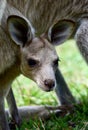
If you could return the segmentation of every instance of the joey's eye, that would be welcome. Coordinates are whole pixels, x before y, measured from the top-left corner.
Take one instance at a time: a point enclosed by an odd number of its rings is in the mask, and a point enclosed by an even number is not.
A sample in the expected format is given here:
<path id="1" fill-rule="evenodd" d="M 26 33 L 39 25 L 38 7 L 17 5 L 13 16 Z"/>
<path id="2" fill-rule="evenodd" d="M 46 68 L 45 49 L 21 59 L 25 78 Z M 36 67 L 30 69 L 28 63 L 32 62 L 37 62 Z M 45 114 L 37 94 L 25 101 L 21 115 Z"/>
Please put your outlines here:
<path id="1" fill-rule="evenodd" d="M 58 66 L 58 61 L 60 61 L 59 58 L 55 60 L 54 59 L 53 64 L 54 66 Z"/>
<path id="2" fill-rule="evenodd" d="M 28 61 L 28 65 L 31 67 L 35 67 L 38 63 L 38 61 L 34 59 L 29 59 Z"/>

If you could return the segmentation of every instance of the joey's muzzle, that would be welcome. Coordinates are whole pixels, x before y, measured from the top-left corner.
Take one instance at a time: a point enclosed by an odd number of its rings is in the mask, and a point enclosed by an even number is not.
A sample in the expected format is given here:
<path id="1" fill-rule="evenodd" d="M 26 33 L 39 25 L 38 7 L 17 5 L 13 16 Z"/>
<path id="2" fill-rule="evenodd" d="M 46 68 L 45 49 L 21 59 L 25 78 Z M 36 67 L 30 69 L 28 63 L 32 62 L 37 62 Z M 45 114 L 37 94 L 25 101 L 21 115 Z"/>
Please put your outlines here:
<path id="1" fill-rule="evenodd" d="M 50 79 L 48 79 L 44 81 L 44 84 L 48 92 L 49 91 L 50 91 L 54 89 L 55 85 L 55 81 Z"/>
<path id="2" fill-rule="evenodd" d="M 50 79 L 46 79 L 45 81 L 44 79 L 44 85 L 45 91 L 48 91 L 46 92 L 54 90 L 56 85 L 56 84 L 55 80 Z"/>

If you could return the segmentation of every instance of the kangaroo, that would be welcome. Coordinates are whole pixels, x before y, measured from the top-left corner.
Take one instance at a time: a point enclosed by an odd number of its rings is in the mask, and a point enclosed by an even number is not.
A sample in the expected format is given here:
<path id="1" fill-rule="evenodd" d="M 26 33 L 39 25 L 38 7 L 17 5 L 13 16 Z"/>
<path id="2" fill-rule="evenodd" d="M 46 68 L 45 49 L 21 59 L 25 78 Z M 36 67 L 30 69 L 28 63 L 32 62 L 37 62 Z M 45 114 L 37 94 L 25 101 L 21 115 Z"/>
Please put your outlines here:
<path id="1" fill-rule="evenodd" d="M 61 21 L 59 25 L 59 21 L 63 20 L 63 24 L 64 24 L 63 28 L 59 29 L 62 33 L 58 36 L 56 37 L 57 41 L 57 45 L 63 44 L 65 40 L 69 38 L 74 38 L 76 41 L 78 47 L 80 51 L 86 62 L 88 62 L 88 52 L 87 37 L 88 31 L 87 32 L 88 9 L 88 0 L 64 0 L 44 0 L 26 0 L 20 1 L 22 0 L 7 0 L 7 2 L 15 8 L 16 8 L 22 12 L 22 13 L 31 23 L 35 29 L 35 32 L 38 36 L 46 32 L 50 29 L 49 28 L 53 26 L 53 24 L 57 22 L 58 21 L 59 28 L 60 28 Z M 57 90 L 59 94 L 59 99 L 60 97 L 61 104 L 67 103 L 66 99 L 70 96 L 67 94 L 68 90 L 66 86 L 64 87 L 56 87 L 58 88 Z M 67 20 L 74 23 L 74 27 L 73 32 L 69 36 L 65 38 L 64 35 L 65 31 L 62 31 L 65 27 L 65 20 Z M 56 78 L 59 77 L 59 73 L 56 73 Z M 66 90 L 66 95 L 68 95 L 68 96 L 65 96 L 65 92 Z M 51 43 L 54 44 L 54 42 Z"/>
<path id="2" fill-rule="evenodd" d="M 88 28 L 88 0 L 51 0 L 30 0 L 22 0 L 24 1 L 18 0 L 7 0 L 9 4 L 13 5 L 15 8 L 19 9 L 32 24 L 36 31 L 36 35 L 40 35 L 48 30 L 52 25 L 58 21 L 59 23 L 59 21 L 63 20 L 64 25 L 62 29 L 60 26 L 62 25 L 61 21 L 60 24 L 58 23 L 60 32 L 62 32 L 61 35 L 57 35 L 56 37 L 58 46 L 59 45 L 62 44 L 66 39 L 70 38 L 74 38 L 76 41 L 77 45 L 79 49 L 79 50 L 87 63 L 88 63 Z M 58 91 L 60 100 L 63 105 L 63 101 L 65 103 L 68 103 L 64 100 L 67 99 L 68 99 L 70 93 L 68 94 L 67 95 L 68 90 L 66 86 L 57 87 L 56 90 Z M 65 20 L 67 20 L 73 22 L 74 22 L 74 28 L 72 33 L 68 37 L 64 37 L 67 36 L 63 34 L 65 34 L 69 35 L 67 33 L 67 32 L 65 33 L 65 31 L 61 31 L 66 27 L 67 27 Z M 59 82 L 59 78 L 58 78 L 59 73 L 56 72 L 56 76 L 57 82 Z M 56 30 L 55 34 L 57 32 Z M 54 44 L 54 42 L 51 43 Z M 24 10 L 25 7 L 25 12 Z M 66 91 L 66 96 L 65 94 Z M 71 25 L 70 23 L 69 25 Z"/>
<path id="3" fill-rule="evenodd" d="M 0 2 L 2 6 L 1 5 L 2 8 L 0 10 L 2 15 L 0 17 L 0 62 L 1 60 L 0 69 L 0 130 L 10 130 L 5 112 L 4 103 L 4 98 L 7 97 L 8 104 L 10 105 L 10 109 L 12 109 L 11 111 L 16 108 L 11 108 L 12 106 L 9 101 L 12 96 L 10 95 L 9 97 L 9 91 L 11 95 L 12 94 L 11 89 L 11 85 L 13 81 L 18 75 L 22 74 L 31 79 L 37 83 L 39 87 L 45 91 L 53 91 L 56 86 L 56 80 L 55 76 L 58 66 L 59 57 L 58 57 L 54 47 L 53 44 L 57 45 L 57 36 L 62 34 L 63 31 L 65 31 L 64 37 L 67 38 L 70 34 L 72 31 L 74 26 L 74 22 L 66 20 L 64 25 L 64 23 L 63 19 L 58 25 L 58 21 L 50 27 L 46 32 L 41 34 L 42 35 L 37 35 L 30 21 L 20 11 L 12 6 L 4 0 L 4 1 L 1 0 Z M 60 27 L 60 31 L 59 31 L 57 27 Z M 63 24 L 65 27 L 65 29 L 63 29 Z M 12 103 L 13 101 L 15 99 L 12 99 Z M 13 117 L 13 113 L 12 111 L 12 115 Z"/>
<path id="4" fill-rule="evenodd" d="M 20 69 L 18 69 L 18 71 L 14 71 L 14 75 L 13 75 L 9 77 L 14 77 L 13 79 L 17 76 L 19 71 L 25 75 L 25 76 L 29 77 L 30 74 L 30 78 L 37 82 L 38 86 L 40 86 L 44 90 L 48 90 L 50 89 L 44 87 L 42 83 L 41 82 L 42 85 L 39 84 L 39 73 L 37 74 L 38 78 L 35 76 L 34 78 L 34 74 L 33 71 L 29 71 L 29 69 L 27 65 L 27 62 L 22 58 L 23 54 L 27 55 L 27 46 L 29 45 L 33 46 L 33 43 L 43 43 L 43 44 L 47 42 L 47 46 L 49 42 L 51 46 L 55 45 L 59 45 L 63 43 L 66 40 L 70 38 L 75 38 L 78 47 L 86 62 L 88 62 L 88 58 L 87 57 L 88 53 L 88 49 L 87 41 L 88 43 L 87 36 L 88 33 L 87 28 L 88 24 L 87 16 L 88 10 L 87 6 L 88 4 L 88 0 L 81 1 L 77 0 L 65 0 L 67 1 L 61 0 L 35 0 L 22 0 L 24 1 L 18 0 L 0 0 L 0 5 L 2 5 L 2 7 L 0 10 L 0 22 L 1 28 L 0 26 L 1 45 L 3 44 L 3 49 L 8 48 L 7 50 L 9 49 L 10 55 L 6 54 L 8 57 L 3 57 L 3 59 L 7 58 L 7 62 L 2 62 L 1 69 L 1 79 L 5 77 L 9 74 L 5 72 L 9 72 L 13 70 L 12 68 L 16 68 L 14 70 L 20 67 Z M 2 112 L 4 110 L 3 101 L 2 99 L 4 98 L 9 89 L 7 86 L 9 86 L 12 84 L 5 85 L 5 84 L 7 80 L 5 78 L 5 83 L 3 79 L 3 84 L 2 81 L 0 86 L 4 86 L 3 93 L 5 93 L 1 100 L 2 107 L 0 111 L 1 111 L 1 115 L 5 115 Z M 68 88 L 63 87 L 63 89 L 59 87 L 58 89 L 60 96 L 60 98 L 61 102 L 65 102 L 65 99 L 70 96 L 67 94 L 66 96 L 65 91 L 68 92 Z M 56 72 L 56 75 L 57 85 L 59 81 L 58 76 L 58 69 Z M 53 72 L 54 76 L 54 83 L 56 84 L 54 71 L 50 71 L 51 73 Z M 53 58 L 51 58 L 51 53 L 49 53 L 49 55 L 48 60 Z M 13 65 L 14 61 L 18 66 Z M 6 123 L 7 124 L 5 117 L 5 116 L 2 117 L 4 118 Z M 8 46 L 7 41 L 6 39 L 8 39 L 8 43 L 10 43 Z M 4 53 L 0 54 L 2 58 L 3 54 Z M 1 96 L 2 94 L 2 87 L 1 88 Z M 6 43 L 4 47 L 3 43 Z M 7 52 L 6 49 L 3 52 Z M 44 76 L 43 72 L 45 72 L 41 70 Z M 2 122 L 2 126 L 3 126 L 3 122 L 1 121 Z M 12 43 L 14 43 L 14 47 L 13 45 Z M 18 48 L 20 48 L 20 52 L 19 50 Z M 21 58 L 19 61 L 19 57 Z M 5 75 L 2 73 L 6 73 Z M 16 76 L 14 76 L 15 74 L 16 72 Z M 43 68 L 45 69 L 44 65 Z M 27 44 L 25 44 L 26 41 Z M 34 61 L 31 62 L 34 63 Z M 15 16 L 10 16 L 13 15 Z M 20 65 L 21 62 L 21 67 Z M 7 125 L 7 127 L 9 129 Z"/>

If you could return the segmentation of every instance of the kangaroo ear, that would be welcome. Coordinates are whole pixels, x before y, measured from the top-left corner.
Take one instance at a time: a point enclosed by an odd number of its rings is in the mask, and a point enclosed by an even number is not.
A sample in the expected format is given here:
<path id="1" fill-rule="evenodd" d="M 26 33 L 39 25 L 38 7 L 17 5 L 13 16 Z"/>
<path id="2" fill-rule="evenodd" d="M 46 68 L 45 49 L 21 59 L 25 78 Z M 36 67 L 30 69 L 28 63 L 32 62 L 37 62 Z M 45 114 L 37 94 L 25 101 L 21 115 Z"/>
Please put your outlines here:
<path id="1" fill-rule="evenodd" d="M 27 42 L 29 40 L 31 40 L 32 36 L 32 31 L 30 30 L 32 30 L 30 25 L 27 20 L 19 16 L 12 15 L 8 17 L 7 22 L 7 27 L 10 35 L 13 41 L 18 45 L 24 46 Z"/>
<path id="2" fill-rule="evenodd" d="M 69 38 L 70 38 L 70 37 L 72 34 L 74 29 L 75 23 L 73 21 L 67 20 L 62 20 L 60 21 L 55 24 L 49 29 L 48 36 L 50 40 L 53 45 L 58 45 L 62 43 Z"/>

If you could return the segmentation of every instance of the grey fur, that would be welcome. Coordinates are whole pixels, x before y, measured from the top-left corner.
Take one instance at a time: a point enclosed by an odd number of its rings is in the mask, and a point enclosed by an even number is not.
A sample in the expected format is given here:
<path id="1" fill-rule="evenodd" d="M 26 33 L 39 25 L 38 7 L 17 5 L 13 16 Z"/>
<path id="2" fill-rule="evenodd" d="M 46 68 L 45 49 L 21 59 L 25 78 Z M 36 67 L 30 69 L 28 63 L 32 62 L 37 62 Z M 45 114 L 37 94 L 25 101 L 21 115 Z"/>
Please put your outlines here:
<path id="1" fill-rule="evenodd" d="M 0 48 L 0 61 L 2 61 L 1 65 L 0 74 L 0 89 L 3 91 L 0 91 L 0 96 L 1 94 L 0 101 L 1 105 L 0 110 L 0 114 L 1 112 L 2 116 L 0 116 L 0 122 L 2 125 L 2 129 L 5 130 L 9 130 L 9 128 L 6 120 L 3 102 L 4 102 L 4 97 L 8 92 L 13 79 L 19 74 L 20 74 L 19 64 L 20 64 L 18 60 L 16 59 L 18 55 L 20 56 L 18 46 L 14 45 L 10 37 L 9 38 L 6 22 L 9 15 L 15 15 L 20 16 L 29 21 L 30 22 L 35 30 L 35 36 L 37 36 L 37 37 L 47 32 L 49 29 L 51 27 L 59 21 L 62 20 L 70 20 L 74 22 L 74 30 L 71 34 L 73 33 L 72 37 L 74 38 L 74 35 L 77 42 L 77 44 L 82 54 L 88 63 L 88 52 L 87 50 L 88 46 L 87 44 L 88 40 L 87 36 L 88 32 L 87 28 L 88 6 L 88 0 L 43 0 L 6 0 L 0 0 L 0 6 L 2 7 L 0 10 L 1 15 L 0 20 Z M 9 76 L 12 78 L 8 84 L 5 84 L 5 80 L 6 82 L 7 80 L 6 74 L 8 75 L 10 72 L 10 70 L 12 74 L 17 67 L 18 69 L 15 75 Z M 67 94 L 69 92 L 68 88 L 63 89 L 63 92 L 59 90 L 63 95 L 65 94 L 65 90 L 68 90 Z M 65 99 L 61 98 L 62 102 L 62 105 L 64 101 L 65 103 Z M 7 72 L 5 75 L 2 73 L 4 73 Z M 11 44 L 7 44 L 7 42 L 9 43 Z M 3 82 L 3 78 L 5 78 L 4 80 Z M 11 52 L 10 53 L 10 54 L 7 53 Z M 69 99 L 74 99 L 72 98 L 71 98 Z M 3 54 L 5 53 L 6 55 Z M 4 85 L 4 90 L 3 88 Z M 69 93 L 68 96 L 69 98 Z M 8 42 L 7 40 L 8 38 Z"/>

